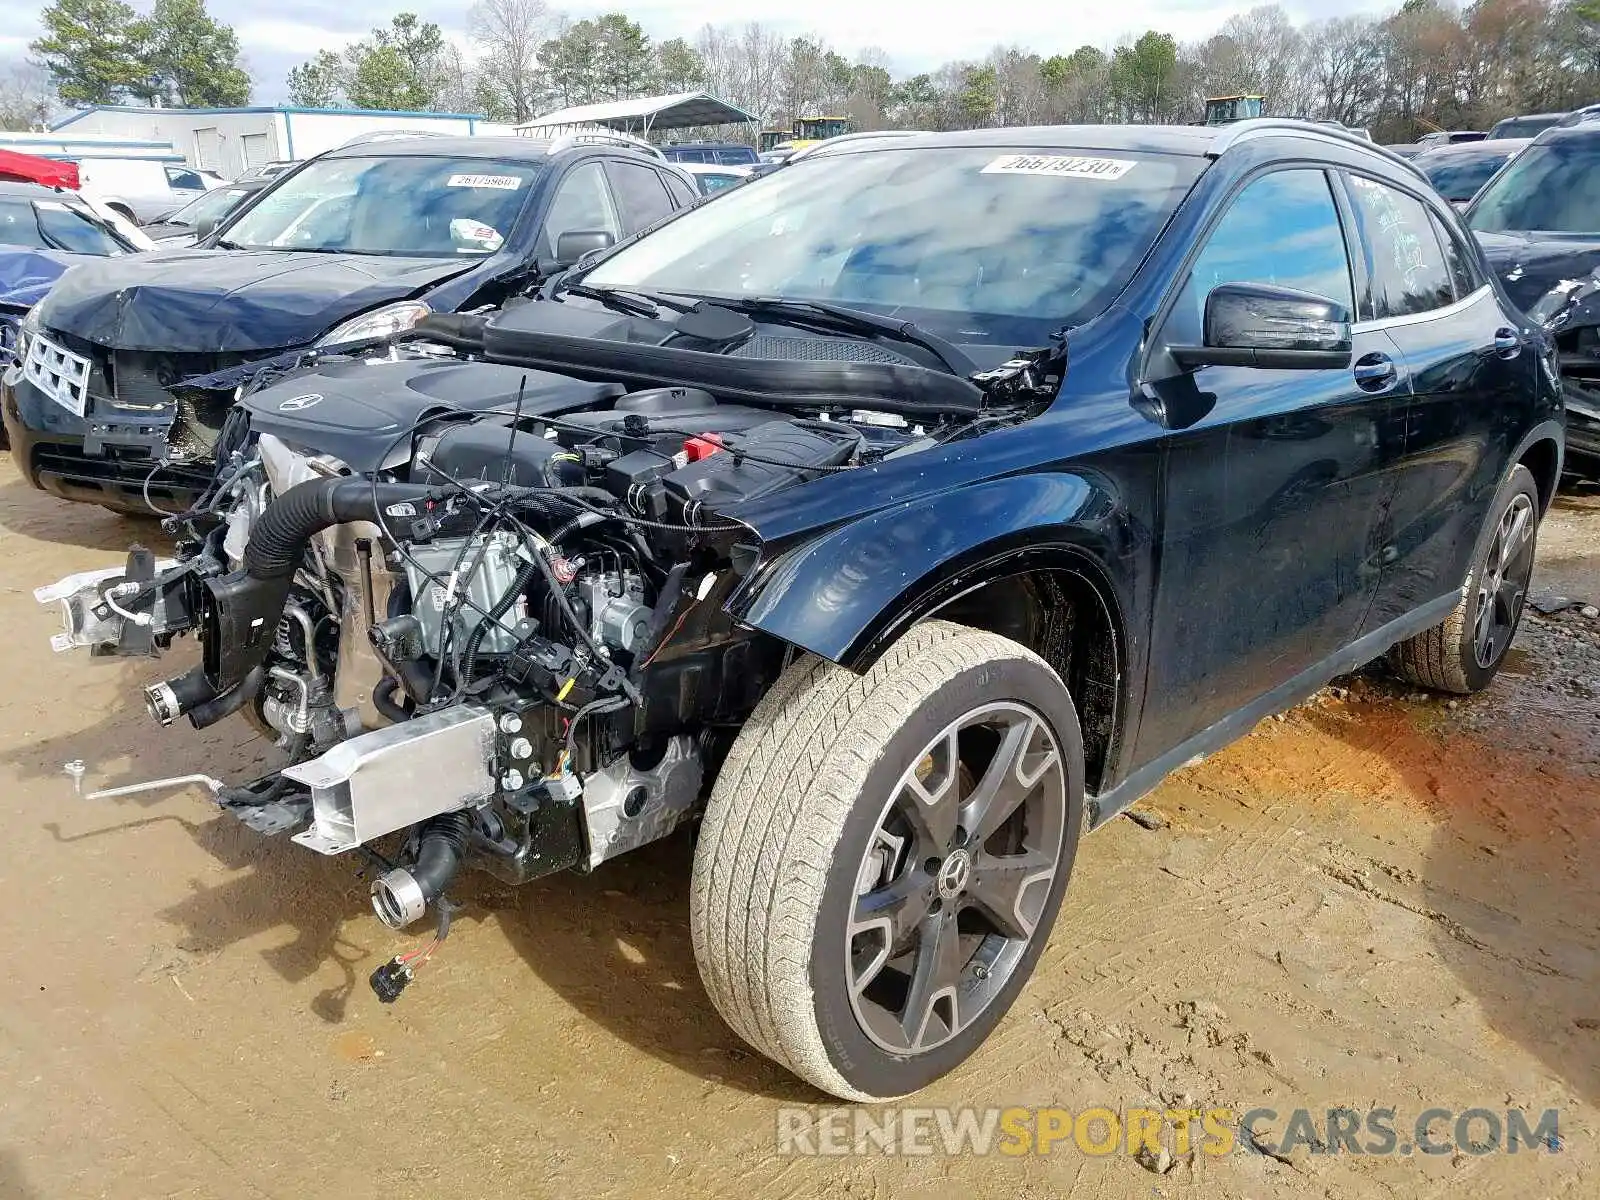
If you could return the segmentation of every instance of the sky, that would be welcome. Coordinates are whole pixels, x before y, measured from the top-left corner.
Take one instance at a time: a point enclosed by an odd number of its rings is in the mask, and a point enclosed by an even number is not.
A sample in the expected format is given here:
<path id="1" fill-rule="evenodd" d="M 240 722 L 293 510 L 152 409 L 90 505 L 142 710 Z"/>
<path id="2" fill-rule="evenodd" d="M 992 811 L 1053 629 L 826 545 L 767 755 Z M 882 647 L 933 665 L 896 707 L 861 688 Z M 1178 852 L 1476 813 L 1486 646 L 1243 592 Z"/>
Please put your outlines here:
<path id="1" fill-rule="evenodd" d="M 1122 37 L 1153 28 L 1174 34 L 1181 43 L 1209 36 L 1230 16 L 1254 7 L 1254 3 L 1218 3 L 1214 0 L 1121 0 L 1117 3 L 1062 4 L 1059 0 L 1010 0 L 1001 4 L 931 4 L 926 0 L 806 0 L 801 4 L 776 0 L 636 0 L 612 4 L 556 3 L 552 6 L 574 19 L 620 10 L 639 22 L 654 41 L 680 36 L 692 41 L 702 26 L 760 21 L 789 35 L 816 34 L 849 58 L 868 46 L 883 50 L 896 77 L 931 70 L 948 61 L 981 57 L 996 45 L 1020 44 L 1040 53 L 1069 52 L 1082 44 L 1110 47 Z M 461 39 L 472 0 L 348 0 L 333 6 L 324 0 L 208 0 L 212 15 L 234 26 L 255 85 L 255 103 L 283 102 L 286 71 L 322 48 L 337 49 L 404 10 L 413 10 Z M 1389 11 L 1399 0 L 1282 0 L 1282 7 L 1298 25 L 1315 18 Z M 28 43 L 40 33 L 36 17 L 0 25 L 0 63 L 24 59 Z M 31 0 L 11 0 L 13 14 Z M 136 8 L 148 11 L 148 0 L 132 0 Z"/>

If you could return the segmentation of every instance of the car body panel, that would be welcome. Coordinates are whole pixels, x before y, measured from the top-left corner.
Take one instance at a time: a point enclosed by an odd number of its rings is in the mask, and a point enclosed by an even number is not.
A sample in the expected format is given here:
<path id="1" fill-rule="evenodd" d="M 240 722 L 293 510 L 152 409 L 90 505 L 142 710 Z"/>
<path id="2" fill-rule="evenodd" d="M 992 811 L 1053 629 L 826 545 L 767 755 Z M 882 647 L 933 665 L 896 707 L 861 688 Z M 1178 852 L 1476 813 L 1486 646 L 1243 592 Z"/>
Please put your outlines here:
<path id="1" fill-rule="evenodd" d="M 475 262 L 444 258 L 407 258 L 368 255 L 182 248 L 146 254 L 135 260 L 105 260 L 65 274 L 39 312 L 44 328 L 117 349 L 196 353 L 260 351 L 309 344 L 334 324 L 377 305 L 413 296 L 474 268 Z"/>
<path id="2" fill-rule="evenodd" d="M 1462 575 L 1487 503 L 1519 453 L 1536 440 L 1560 442 L 1559 400 L 1532 368 L 1532 349 L 1510 368 L 1485 362 L 1497 330 L 1518 317 L 1497 288 L 1457 312 L 1419 322 L 1358 326 L 1353 357 L 1383 351 L 1397 364 L 1397 386 L 1385 396 L 1364 396 L 1345 381 L 1309 382 L 1319 372 L 1202 367 L 1194 389 L 1145 389 L 1128 357 L 1166 306 L 1186 257 L 1239 183 L 1264 165 L 1307 155 L 1303 140 L 1263 129 L 1245 138 L 1201 176 L 1115 307 L 1067 336 L 1068 369 L 1061 393 L 1047 411 L 1020 426 L 988 433 L 964 454 L 935 450 L 909 457 L 916 477 L 887 464 L 806 486 L 734 513 L 761 538 L 761 566 L 730 597 L 729 612 L 740 622 L 858 668 L 906 618 L 938 609 L 941 579 L 979 580 L 1046 552 L 1067 569 L 1076 555 L 1113 603 L 1127 642 L 1118 670 L 1131 701 L 1120 716 L 1116 753 L 1091 809 L 1094 824 L 1109 818 L 1189 757 L 1218 748 L 1266 716 L 1444 618 L 1459 600 Z M 1426 182 L 1406 165 L 1340 143 L 1316 147 L 1324 166 L 1357 168 L 1416 195 L 1427 194 Z M 1473 507 L 1457 518 L 1423 494 L 1446 485 Z M 1430 208 L 1459 233 L 1461 224 L 1437 198 Z"/>
<path id="3" fill-rule="evenodd" d="M 70 266 L 89 257 L 46 248 L 33 248 L 0 244 L 0 306 L 22 309 L 30 308 L 39 301 Z"/>

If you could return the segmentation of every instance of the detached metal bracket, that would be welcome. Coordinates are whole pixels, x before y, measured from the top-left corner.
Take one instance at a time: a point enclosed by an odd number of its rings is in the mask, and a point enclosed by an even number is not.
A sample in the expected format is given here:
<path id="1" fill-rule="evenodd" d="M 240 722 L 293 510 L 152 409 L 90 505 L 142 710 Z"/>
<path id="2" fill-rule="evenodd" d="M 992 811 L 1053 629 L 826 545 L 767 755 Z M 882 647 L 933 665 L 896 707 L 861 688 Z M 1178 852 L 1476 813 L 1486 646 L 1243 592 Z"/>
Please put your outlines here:
<path id="1" fill-rule="evenodd" d="M 106 799 L 197 784 L 207 787 L 215 799 L 225 787 L 221 781 L 204 774 L 190 774 L 164 778 L 90 792 L 84 798 L 90 800 Z"/>

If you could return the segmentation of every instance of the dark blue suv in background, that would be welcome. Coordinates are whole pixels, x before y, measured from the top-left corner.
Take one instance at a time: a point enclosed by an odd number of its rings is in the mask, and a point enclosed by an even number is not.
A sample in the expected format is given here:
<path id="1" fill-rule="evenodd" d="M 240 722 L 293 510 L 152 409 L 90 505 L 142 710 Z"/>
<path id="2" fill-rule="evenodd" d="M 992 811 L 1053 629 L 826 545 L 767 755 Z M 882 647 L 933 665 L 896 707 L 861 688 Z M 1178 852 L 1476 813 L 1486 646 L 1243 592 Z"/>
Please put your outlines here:
<path id="1" fill-rule="evenodd" d="M 210 476 L 210 453 L 236 390 L 266 360 L 407 329 L 425 315 L 498 305 L 589 250 L 613 244 L 700 198 L 695 184 L 646 144 L 622 135 L 584 134 L 557 139 L 420 137 L 355 142 L 296 166 L 201 234 L 198 246 L 79 266 L 65 273 L 22 325 L 17 366 L 4 374 L 0 399 L 14 457 L 27 480 L 57 495 L 136 512 L 184 507 Z"/>

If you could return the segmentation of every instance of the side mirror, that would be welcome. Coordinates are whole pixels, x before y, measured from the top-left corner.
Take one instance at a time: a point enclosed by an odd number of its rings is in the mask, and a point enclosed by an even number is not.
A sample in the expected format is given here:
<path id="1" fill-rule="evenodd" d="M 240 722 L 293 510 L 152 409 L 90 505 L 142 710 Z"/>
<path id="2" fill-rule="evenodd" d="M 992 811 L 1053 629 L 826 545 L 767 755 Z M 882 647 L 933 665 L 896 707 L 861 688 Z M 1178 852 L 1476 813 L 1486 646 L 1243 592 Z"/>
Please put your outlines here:
<path id="1" fill-rule="evenodd" d="M 197 242 L 203 241 L 211 236 L 215 230 L 218 222 L 214 216 L 202 216 L 196 222 L 194 228 L 194 234 Z"/>
<path id="2" fill-rule="evenodd" d="M 569 231 L 558 235 L 556 246 L 556 260 L 563 265 L 574 264 L 586 254 L 610 248 L 616 240 L 609 231 Z"/>
<path id="3" fill-rule="evenodd" d="M 1204 345 L 1170 347 L 1172 358 L 1185 369 L 1208 365 L 1226 365 L 1283 369 L 1336 369 L 1348 366 L 1352 356 L 1351 316 L 1347 308 L 1336 301 L 1293 289 L 1258 283 L 1225 283 L 1213 288 L 1204 303 Z"/>

